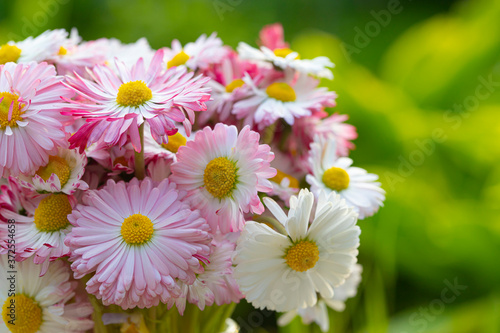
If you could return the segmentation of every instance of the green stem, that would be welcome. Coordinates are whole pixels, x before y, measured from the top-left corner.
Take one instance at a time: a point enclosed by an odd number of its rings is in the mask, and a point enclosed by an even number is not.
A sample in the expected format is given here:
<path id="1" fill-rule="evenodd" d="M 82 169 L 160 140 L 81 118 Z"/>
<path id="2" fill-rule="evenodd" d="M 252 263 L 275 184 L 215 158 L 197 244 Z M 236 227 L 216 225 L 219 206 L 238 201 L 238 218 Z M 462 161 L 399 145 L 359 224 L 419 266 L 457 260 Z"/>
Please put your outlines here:
<path id="1" fill-rule="evenodd" d="M 155 306 L 151 308 L 150 308 L 148 312 L 149 316 L 148 317 L 149 326 L 148 324 L 149 332 L 152 333 L 156 333 L 157 319 L 156 320 L 157 314 L 157 307 Z"/>
<path id="2" fill-rule="evenodd" d="M 135 152 L 135 176 L 140 180 L 144 179 L 145 173 L 144 149 L 144 122 L 140 125 L 139 130 L 140 139 L 141 147 L 141 151 L 139 152 Z"/>
<path id="3" fill-rule="evenodd" d="M 288 234 L 285 228 L 280 222 L 275 219 L 271 217 L 265 216 L 259 215 L 261 216 L 254 216 L 253 220 L 257 222 L 270 224 L 276 231 L 284 235 L 288 235 Z"/>

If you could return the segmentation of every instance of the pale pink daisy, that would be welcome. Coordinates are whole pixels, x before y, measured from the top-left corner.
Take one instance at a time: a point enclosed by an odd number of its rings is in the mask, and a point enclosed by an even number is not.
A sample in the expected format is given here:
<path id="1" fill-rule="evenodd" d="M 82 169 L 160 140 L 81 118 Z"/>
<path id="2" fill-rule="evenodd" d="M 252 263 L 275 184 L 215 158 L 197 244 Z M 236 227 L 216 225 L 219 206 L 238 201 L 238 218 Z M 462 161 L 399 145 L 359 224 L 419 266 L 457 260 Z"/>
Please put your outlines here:
<path id="1" fill-rule="evenodd" d="M 93 328 L 94 322 L 90 317 L 94 309 L 86 297 L 82 298 L 77 295 L 78 282 L 71 279 L 71 271 L 65 262 L 59 261 L 52 263 L 44 276 L 40 277 L 41 267 L 28 261 L 15 263 L 15 270 L 18 274 L 12 274 L 12 266 L 7 255 L 0 255 L 0 304 L 2 304 L 2 319 L 0 323 L 0 332 L 47 333 L 63 332 L 70 333 L 85 333 Z M 11 284 L 15 283 L 14 289 Z"/>
<path id="2" fill-rule="evenodd" d="M 234 255 L 235 243 L 219 235 L 213 241 L 211 247 L 211 253 L 207 261 L 204 265 L 193 284 L 187 284 L 183 282 L 179 282 L 181 290 L 180 296 L 169 301 L 169 307 L 175 305 L 181 315 L 183 315 L 186 306 L 186 302 L 197 305 L 199 309 L 203 311 L 206 306 L 228 304 L 234 302 L 238 303 L 243 296 L 239 290 L 236 282 L 233 277 L 232 256 Z"/>
<path id="3" fill-rule="evenodd" d="M 47 165 L 42 166 L 32 175 L 20 175 L 21 184 L 29 189 L 43 193 L 50 192 L 56 193 L 61 192 L 67 194 L 73 194 L 77 189 L 86 190 L 89 186 L 81 179 L 84 173 L 87 162 L 87 158 L 84 154 L 80 154 L 75 150 L 59 148 L 58 154 L 49 156 L 49 161 Z"/>
<path id="4" fill-rule="evenodd" d="M 134 157 L 135 159 L 134 149 L 131 143 L 128 143 L 120 147 L 118 146 L 110 146 L 101 141 L 100 142 L 93 144 L 86 149 L 87 157 L 91 158 L 98 163 L 108 171 L 108 175 L 112 176 L 117 175 L 123 172 L 127 174 L 132 174 L 134 171 Z"/>
<path id="5" fill-rule="evenodd" d="M 135 178 L 128 183 L 108 181 L 106 186 L 99 190 L 87 192 L 82 201 L 68 217 L 73 226 L 65 241 L 71 249 L 72 268 L 77 279 L 89 273 L 95 273 L 87 283 L 86 290 L 103 301 L 104 305 L 115 304 L 127 309 L 137 306 L 141 308 L 155 306 L 161 301 L 165 303 L 173 296 L 177 296 L 179 291 L 176 279 L 191 283 L 195 281 L 195 271 L 199 266 L 199 260 L 205 260 L 209 254 L 210 237 L 205 219 L 201 217 L 198 211 L 192 211 L 187 204 L 182 201 L 182 193 L 177 191 L 175 185 L 166 179 L 157 185 L 149 178 L 139 181 Z"/>
<path id="6" fill-rule="evenodd" d="M 381 187 L 381 183 L 377 182 L 378 178 L 377 174 L 372 174 L 361 168 L 352 166 L 353 160 L 347 157 L 338 157 L 335 138 L 331 137 L 326 138 L 318 135 L 312 144 L 309 159 L 309 167 L 312 173 L 307 175 L 306 180 L 311 186 L 311 190 L 317 197 L 322 190 L 328 193 L 334 192 L 339 194 L 351 206 L 358 212 L 360 220 L 370 216 L 376 213 L 383 204 L 385 197 L 385 192 Z"/>
<path id="7" fill-rule="evenodd" d="M 200 114 L 198 121 L 202 124 L 206 124 L 211 117 L 214 122 L 225 122 L 231 114 L 234 103 L 246 96 L 247 92 L 240 89 L 246 84 L 242 79 L 244 74 L 247 73 L 252 77 L 258 74 L 259 70 L 255 65 L 248 62 L 240 60 L 235 52 L 231 52 L 219 63 L 204 74 L 213 78 L 206 85 L 212 89 L 211 95 L 212 99 L 207 102 L 207 111 Z"/>
<path id="8" fill-rule="evenodd" d="M 98 65 L 93 68 L 91 73 L 95 82 L 83 78 L 79 76 L 67 78 L 67 85 L 78 94 L 92 102 L 88 103 L 67 99 L 73 106 L 70 113 L 74 116 L 81 116 L 88 120 L 70 139 L 71 147 L 78 147 L 82 149 L 87 145 L 100 141 L 110 145 L 123 146 L 129 138 L 136 151 L 141 151 L 139 126 L 145 122 L 149 124 L 150 133 L 156 141 L 161 142 L 165 141 L 163 137 L 176 131 L 175 122 L 182 122 L 189 132 L 194 121 L 194 111 L 206 111 L 205 101 L 209 99 L 209 88 L 201 87 L 210 79 L 199 76 L 193 79 L 193 73 L 187 73 L 185 69 L 175 69 L 164 71 L 162 67 L 163 51 L 159 50 L 155 54 L 147 71 L 141 57 L 130 70 L 123 62 L 115 61 L 120 75 L 115 74 L 109 67 Z"/>
<path id="9" fill-rule="evenodd" d="M 187 197 L 193 208 L 199 209 L 210 225 L 212 232 L 216 232 L 218 227 L 222 233 L 241 230 L 244 224 L 244 218 L 243 213 L 262 213 L 264 209 L 257 192 L 268 192 L 273 188 L 268 179 L 276 175 L 276 170 L 270 167 L 270 162 L 275 158 L 268 145 L 259 145 L 260 134 L 251 130 L 248 126 L 244 127 L 239 134 L 236 127 L 218 123 L 213 130 L 207 127 L 197 133 L 193 141 L 188 141 L 186 145 L 180 148 L 177 154 L 177 161 L 171 167 L 172 173 L 171 180 L 178 184 L 179 189 L 188 191 Z"/>
<path id="10" fill-rule="evenodd" d="M 32 257 L 35 264 L 42 264 L 41 274 L 44 274 L 49 266 L 49 262 L 53 261 L 61 257 L 68 256 L 70 252 L 68 247 L 64 244 L 64 240 L 71 227 L 67 217 L 71 212 L 76 202 L 74 197 L 63 194 L 47 194 L 33 198 L 33 204 L 25 207 L 27 216 L 22 215 L 4 208 L 0 208 L 0 215 L 4 216 L 6 220 L 14 220 L 16 227 L 15 237 L 16 249 L 16 261 L 22 261 Z M 2 239 L 0 245 L 0 253 L 6 253 L 9 246 L 9 239 Z M 0 220 L 0 229 L 4 230 L 8 230 L 8 224 Z"/>
<path id="11" fill-rule="evenodd" d="M 317 88 L 319 81 L 309 76 L 301 75 L 296 78 L 292 77 L 270 83 L 263 87 L 247 75 L 242 79 L 253 90 L 248 98 L 239 101 L 234 104 L 233 113 L 240 119 L 244 119 L 246 124 L 252 125 L 255 124 L 261 129 L 271 125 L 281 118 L 285 120 L 289 125 L 293 125 L 296 119 L 309 116 L 325 107 L 331 107 L 335 106 L 336 93 L 327 91 L 327 88 Z"/>
<path id="12" fill-rule="evenodd" d="M 203 70 L 209 67 L 210 65 L 218 63 L 224 58 L 228 51 L 223 45 L 221 39 L 216 36 L 216 32 L 207 37 L 204 33 L 194 42 L 188 43 L 183 47 L 178 40 L 172 40 L 171 49 L 165 48 L 165 60 L 168 68 L 179 66 L 185 66 L 191 70 L 195 70 L 199 69 Z"/>
<path id="13" fill-rule="evenodd" d="M 45 63 L 38 64 L 34 63 L 20 64 L 9 63 L 0 67 L 0 175 L 6 176 L 10 174 L 16 176 L 20 173 L 31 173 L 43 165 L 47 164 L 50 155 L 56 154 L 59 146 L 67 146 L 65 133 L 63 129 L 63 123 L 67 117 L 60 116 L 59 109 L 67 104 L 62 102 L 61 97 L 68 97 L 72 93 L 61 84 L 62 77 L 56 76 L 54 67 Z"/>
<path id="14" fill-rule="evenodd" d="M 153 138 L 150 134 L 146 132 L 144 136 L 144 156 L 147 161 L 151 159 L 159 158 L 163 158 L 168 159 L 174 161 L 176 160 L 176 155 L 180 147 L 186 145 L 187 141 L 192 141 L 196 135 L 193 132 L 188 135 L 185 130 L 182 126 L 178 126 L 176 132 L 167 136 L 167 143 L 159 143 L 153 139 Z"/>

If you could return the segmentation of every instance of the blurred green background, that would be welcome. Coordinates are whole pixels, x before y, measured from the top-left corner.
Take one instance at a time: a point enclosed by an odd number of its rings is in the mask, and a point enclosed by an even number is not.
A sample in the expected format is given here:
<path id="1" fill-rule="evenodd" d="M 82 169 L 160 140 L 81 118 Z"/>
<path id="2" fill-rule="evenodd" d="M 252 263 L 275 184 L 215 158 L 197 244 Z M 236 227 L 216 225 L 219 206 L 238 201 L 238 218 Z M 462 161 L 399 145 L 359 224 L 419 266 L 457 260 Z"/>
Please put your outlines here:
<path id="1" fill-rule="evenodd" d="M 355 164 L 379 174 L 387 195 L 385 207 L 374 217 L 360 222 L 362 232 L 359 258 L 364 267 L 363 281 L 356 298 L 349 300 L 343 313 L 331 313 L 331 332 L 410 332 L 500 333 L 500 64 L 500 1 L 417 1 L 405 0 L 343 1 L 195 0 L 182 1 L 80 0 L 1 0 L 0 8 L 0 42 L 40 33 L 47 29 L 77 27 L 85 40 L 114 36 L 125 42 L 132 42 L 145 35 L 154 48 L 169 45 L 174 37 L 184 43 L 195 40 L 200 34 L 216 31 L 225 43 L 235 47 L 240 40 L 254 44 L 262 25 L 277 22 L 284 24 L 286 38 L 304 58 L 322 55 L 329 56 L 336 64 L 334 81 L 323 83 L 339 93 L 337 112 L 348 114 L 360 135 L 352 154 Z M 241 304 L 234 315 L 245 333 L 254 325 L 254 332 L 276 332 L 274 314 L 252 312 L 247 304 Z M 297 319 L 279 332 L 319 332 L 318 327 L 305 328 Z M 459 284 L 454 294 L 448 285 Z"/>

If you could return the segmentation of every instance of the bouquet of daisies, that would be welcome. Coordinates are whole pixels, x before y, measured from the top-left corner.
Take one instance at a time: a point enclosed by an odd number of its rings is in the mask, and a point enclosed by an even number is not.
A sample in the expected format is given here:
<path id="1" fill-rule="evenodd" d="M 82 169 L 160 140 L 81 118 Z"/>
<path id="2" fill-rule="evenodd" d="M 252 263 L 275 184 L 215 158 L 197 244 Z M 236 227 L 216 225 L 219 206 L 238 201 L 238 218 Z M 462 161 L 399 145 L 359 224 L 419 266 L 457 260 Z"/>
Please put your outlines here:
<path id="1" fill-rule="evenodd" d="M 336 94 L 319 86 L 319 78 L 332 79 L 332 62 L 326 57 L 303 59 L 285 43 L 282 26 L 276 23 L 262 28 L 258 49 L 242 42 L 234 51 L 213 34 L 184 45 L 175 39 L 170 46 L 154 51 L 144 38 L 130 45 L 111 38 L 83 42 L 76 31 L 53 30 L 19 42 L 10 42 L 0 47 L 0 249 L 0 302 L 2 306 L 2 331 L 21 332 L 238 332 L 239 326 L 230 317 L 236 303 L 244 298 L 256 308 L 282 312 L 277 323 L 284 326 L 298 314 L 306 324 L 315 322 L 326 332 L 329 326 L 327 307 L 342 312 L 346 299 L 355 295 L 363 270 L 357 263 L 360 230 L 356 221 L 375 214 L 386 198 L 376 175 L 354 166 L 347 156 L 357 135 L 355 127 L 345 123 L 347 116 L 325 111 L 335 106 Z"/>

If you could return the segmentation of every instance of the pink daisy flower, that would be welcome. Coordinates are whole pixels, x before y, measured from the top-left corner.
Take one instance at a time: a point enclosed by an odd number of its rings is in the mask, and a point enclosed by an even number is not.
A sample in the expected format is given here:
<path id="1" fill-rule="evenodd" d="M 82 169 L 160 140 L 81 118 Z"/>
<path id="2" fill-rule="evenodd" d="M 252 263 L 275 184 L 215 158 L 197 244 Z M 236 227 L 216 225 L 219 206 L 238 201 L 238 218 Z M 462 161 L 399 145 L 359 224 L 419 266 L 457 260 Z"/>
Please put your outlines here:
<path id="1" fill-rule="evenodd" d="M 41 167 L 32 175 L 20 175 L 20 181 L 22 185 L 32 190 L 42 193 L 50 192 L 57 193 L 62 192 L 66 194 L 73 194 L 77 189 L 86 190 L 89 186 L 81 179 L 84 173 L 87 162 L 87 157 L 83 154 L 79 154 L 76 150 L 72 150 L 59 148 L 58 154 L 49 157 L 49 163 Z"/>
<path id="2" fill-rule="evenodd" d="M 289 125 L 293 125 L 296 119 L 303 117 L 311 116 L 313 112 L 321 110 L 325 107 L 331 107 L 335 106 L 335 98 L 337 97 L 335 93 L 327 91 L 327 88 L 317 88 L 319 81 L 307 75 L 299 75 L 297 78 L 291 77 L 282 80 L 269 83 L 256 81 L 246 75 L 243 80 L 253 90 L 248 98 L 236 102 L 232 112 L 236 115 L 238 119 L 245 119 L 245 124 L 251 125 L 255 124 L 262 129 L 274 123 L 281 118 L 285 120 Z"/>
<path id="3" fill-rule="evenodd" d="M 66 146 L 65 137 L 63 126 L 64 117 L 60 115 L 59 110 L 66 104 L 61 102 L 61 97 L 68 97 L 72 92 L 61 84 L 62 77 L 56 76 L 55 68 L 45 63 L 37 64 L 32 62 L 28 64 L 18 64 L 10 63 L 0 66 L 0 175 L 5 177 L 9 174 L 16 176 L 20 173 L 29 174 L 48 162 L 49 156 L 57 153 L 58 146 Z"/>
<path id="4" fill-rule="evenodd" d="M 175 304 L 180 314 L 183 315 L 186 306 L 186 302 L 197 305 L 202 312 L 206 306 L 227 304 L 234 302 L 238 303 L 243 296 L 233 276 L 232 258 L 235 252 L 236 243 L 219 235 L 216 240 L 213 240 L 211 247 L 211 254 L 201 273 L 198 274 L 194 283 L 189 285 L 183 282 L 179 282 L 181 293 L 179 297 L 171 299 L 168 304 L 169 308 Z"/>
<path id="5" fill-rule="evenodd" d="M 53 261 L 61 257 L 69 256 L 69 249 L 64 243 L 64 239 L 71 228 L 70 224 L 67 217 L 71 212 L 76 202 L 75 198 L 64 194 L 50 194 L 39 196 L 33 199 L 33 204 L 25 207 L 27 217 L 2 207 L 0 209 L 0 214 L 6 219 L 15 220 L 16 230 L 15 236 L 16 246 L 16 261 L 22 261 L 32 257 L 35 264 L 42 264 L 41 273 L 43 276 L 49 266 L 49 262 Z M 2 239 L 0 243 L 0 253 L 7 253 L 9 243 L 9 239 Z M 0 230 L 7 231 L 9 225 L 4 221 L 0 221 Z"/>
<path id="6" fill-rule="evenodd" d="M 197 211 L 192 211 L 187 204 L 182 201 L 182 194 L 176 190 L 176 185 L 166 180 L 155 186 L 150 178 L 140 181 L 134 178 L 130 183 L 108 181 L 106 186 L 96 191 L 90 191 L 83 198 L 83 204 L 78 206 L 68 218 L 74 227 L 67 237 L 65 242 L 71 249 L 72 268 L 76 278 L 95 272 L 87 284 L 86 290 L 103 301 L 104 305 L 115 304 L 127 309 L 137 306 L 141 308 L 155 306 L 161 301 L 166 303 L 170 297 L 178 295 L 179 291 L 175 278 L 192 284 L 195 280 L 195 271 L 199 266 L 199 260 L 205 260 L 209 253 L 210 236 L 206 222 Z"/>
<path id="7" fill-rule="evenodd" d="M 28 189 L 24 187 L 20 184 L 18 179 L 11 176 L 7 179 L 7 184 L 0 185 L 0 209 L 4 209 L 18 214 L 25 215 L 29 212 L 33 212 L 36 208 L 32 200 L 37 194 Z M 0 219 L 6 220 L 3 214 Z"/>
<path id="8" fill-rule="evenodd" d="M 210 79 L 199 76 L 193 79 L 193 73 L 187 73 L 185 69 L 172 69 L 165 72 L 163 68 L 163 51 L 159 49 L 154 56 L 148 69 L 145 69 L 144 61 L 141 57 L 131 69 L 127 68 L 123 62 L 115 61 L 119 74 L 115 74 L 108 66 L 96 65 L 90 73 L 95 82 L 83 78 L 79 76 L 67 78 L 67 85 L 79 95 L 87 99 L 93 103 L 83 103 L 79 101 L 66 99 L 74 105 L 70 113 L 74 116 L 81 116 L 88 120 L 70 139 L 71 147 L 78 147 L 82 149 L 87 145 L 97 142 L 101 140 L 108 145 L 124 145 L 129 137 L 136 151 L 141 151 L 141 146 L 139 132 L 139 126 L 145 122 L 149 124 L 151 134 L 156 141 L 162 142 L 165 135 L 172 134 L 175 129 L 175 122 L 183 122 L 187 132 L 191 131 L 191 125 L 194 121 L 194 111 L 202 111 L 207 110 L 204 102 L 208 100 L 210 89 L 201 87 Z"/>
<path id="9" fill-rule="evenodd" d="M 178 184 L 179 189 L 188 191 L 187 197 L 193 208 L 200 209 L 201 213 L 207 220 L 213 232 L 219 228 L 222 233 L 241 230 L 244 224 L 244 213 L 250 212 L 260 214 L 264 209 L 257 192 L 271 192 L 272 186 L 268 179 L 276 175 L 276 170 L 269 166 L 274 157 L 268 145 L 259 145 L 259 133 L 252 131 L 247 125 L 239 134 L 236 126 L 229 126 L 219 123 L 213 130 L 207 126 L 196 134 L 194 141 L 188 141 L 186 145 L 180 148 L 177 154 L 177 162 L 171 165 L 172 174 L 171 179 Z"/>
<path id="10" fill-rule="evenodd" d="M 284 33 L 283 26 L 279 23 L 274 23 L 276 24 L 265 25 L 259 33 L 259 44 L 268 48 L 272 50 L 277 49 L 283 49 L 289 47 L 288 43 L 285 42 L 284 37 Z"/>

